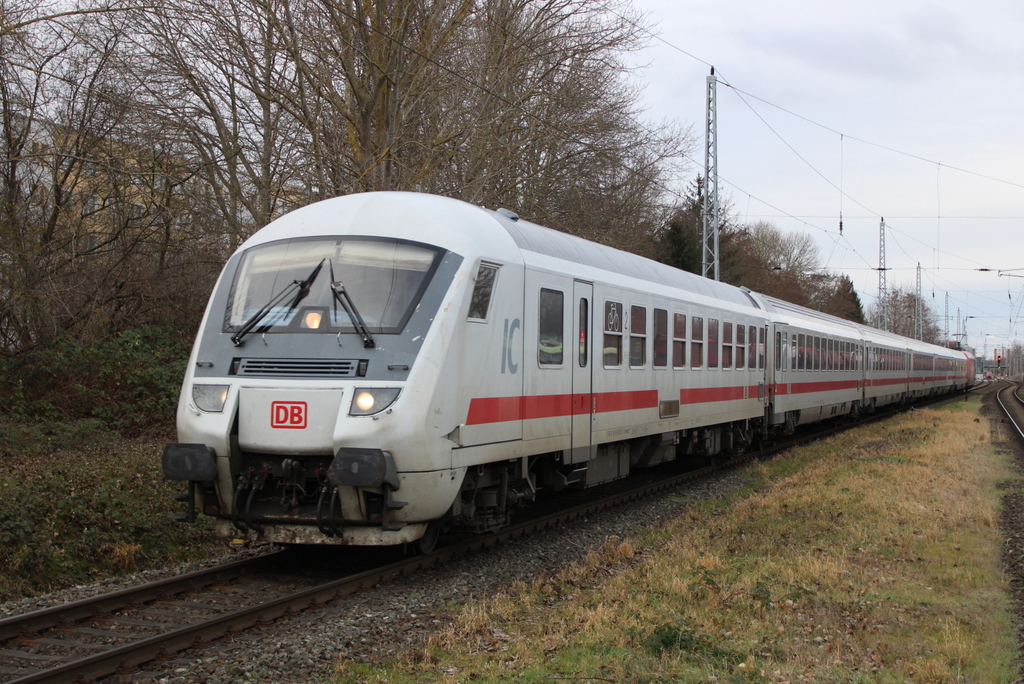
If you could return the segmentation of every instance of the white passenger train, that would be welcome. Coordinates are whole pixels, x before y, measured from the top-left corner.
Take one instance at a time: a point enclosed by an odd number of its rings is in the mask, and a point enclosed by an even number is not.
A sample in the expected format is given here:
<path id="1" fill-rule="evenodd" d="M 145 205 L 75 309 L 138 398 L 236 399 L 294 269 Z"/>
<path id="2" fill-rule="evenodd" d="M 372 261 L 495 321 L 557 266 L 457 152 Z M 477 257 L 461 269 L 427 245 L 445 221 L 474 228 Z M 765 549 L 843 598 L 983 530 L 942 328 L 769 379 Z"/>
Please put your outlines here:
<path id="1" fill-rule="evenodd" d="M 519 220 L 512 212 L 486 210 L 460 201 L 415 193 L 367 193 L 323 201 L 295 211 L 271 223 L 243 244 L 226 265 L 206 310 L 184 379 L 177 416 L 179 443 L 166 446 L 162 462 L 167 478 L 189 482 L 189 507 L 216 517 L 218 533 L 277 542 L 431 546 L 443 525 L 483 532 L 506 524 L 513 509 L 540 491 L 597 485 L 664 461 L 736 453 L 759 439 L 801 424 L 967 387 L 975 372 L 968 355 L 858 325 Z"/>

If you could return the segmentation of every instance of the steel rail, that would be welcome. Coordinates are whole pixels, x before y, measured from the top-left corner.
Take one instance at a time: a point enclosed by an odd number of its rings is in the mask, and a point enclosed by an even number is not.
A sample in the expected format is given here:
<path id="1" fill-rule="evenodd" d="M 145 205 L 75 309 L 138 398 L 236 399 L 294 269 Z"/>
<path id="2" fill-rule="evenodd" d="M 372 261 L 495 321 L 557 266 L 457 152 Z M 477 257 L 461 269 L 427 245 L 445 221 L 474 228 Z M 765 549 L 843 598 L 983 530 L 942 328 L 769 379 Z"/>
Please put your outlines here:
<path id="1" fill-rule="evenodd" d="M 1017 401 L 1017 407 L 1024 407 L 1024 402 L 1017 392 L 1020 386 L 1018 383 L 1011 383 L 1007 381 L 1007 385 L 996 392 L 996 400 L 1003 412 L 1009 420 L 1016 430 L 1018 435 L 1024 440 L 1024 430 L 1021 425 L 1021 420 L 1019 417 L 1015 418 L 1014 414 L 1002 400 L 1001 396 L 1004 391 L 1012 388 L 1012 395 Z"/>

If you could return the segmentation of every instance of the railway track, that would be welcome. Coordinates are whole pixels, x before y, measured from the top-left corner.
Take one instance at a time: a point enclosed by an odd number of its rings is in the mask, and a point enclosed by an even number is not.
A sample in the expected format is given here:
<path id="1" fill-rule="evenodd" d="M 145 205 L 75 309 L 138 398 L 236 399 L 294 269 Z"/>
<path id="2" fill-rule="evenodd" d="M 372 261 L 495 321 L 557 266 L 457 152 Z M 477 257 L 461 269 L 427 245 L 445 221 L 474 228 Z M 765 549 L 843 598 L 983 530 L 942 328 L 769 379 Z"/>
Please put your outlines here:
<path id="1" fill-rule="evenodd" d="M 180 652 L 304 610 L 314 609 L 331 601 L 548 528 L 554 527 L 707 477 L 713 474 L 847 429 L 848 423 L 801 433 L 783 443 L 721 463 L 685 472 L 671 472 L 624 489 L 621 481 L 607 488 L 612 492 L 560 510 L 545 511 L 544 505 L 531 517 L 496 532 L 449 543 L 431 553 L 383 563 L 366 558 L 363 567 L 350 568 L 341 576 L 321 581 L 292 571 L 303 566 L 301 549 L 289 549 L 62 605 L 0 620 L 0 682 L 7 684 L 86 682 L 115 674 L 129 675 L 145 662 L 171 660 Z M 892 413 L 880 411 L 863 422 L 883 419 Z"/>
<path id="2" fill-rule="evenodd" d="M 1024 441 L 1024 400 L 1020 395 L 1020 383 L 1015 383 L 1007 382 L 1006 385 L 1000 388 L 996 392 L 996 400 L 1002 410 L 1013 427 L 1016 434 Z"/>
<path id="3" fill-rule="evenodd" d="M 9 684 L 84 682 L 115 674 L 129 674 L 143 662 L 171 659 L 175 653 L 285 616 L 316 607 L 367 588 L 415 573 L 521 536 L 559 525 L 707 476 L 711 473 L 732 466 L 746 458 L 676 475 L 512 525 L 497 532 L 449 544 L 429 554 L 415 556 L 304 587 L 310 580 L 287 574 L 283 569 L 297 564 L 293 557 L 299 550 L 282 551 L 71 603 L 0 620 L 0 681 Z"/>

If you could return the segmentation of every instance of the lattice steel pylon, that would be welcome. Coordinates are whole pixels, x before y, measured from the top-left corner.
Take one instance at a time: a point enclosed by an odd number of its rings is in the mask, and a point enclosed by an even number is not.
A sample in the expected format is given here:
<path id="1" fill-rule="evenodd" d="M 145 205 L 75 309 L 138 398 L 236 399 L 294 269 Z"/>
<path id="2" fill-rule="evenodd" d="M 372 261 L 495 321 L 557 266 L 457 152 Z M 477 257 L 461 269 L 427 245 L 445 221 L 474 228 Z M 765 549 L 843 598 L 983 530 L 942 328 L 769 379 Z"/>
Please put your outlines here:
<path id="1" fill-rule="evenodd" d="M 949 295 L 948 290 L 945 294 L 944 326 L 943 337 L 944 340 L 948 347 L 949 339 Z"/>
<path id="2" fill-rule="evenodd" d="M 879 275 L 878 296 L 879 318 L 879 325 L 882 330 L 888 330 L 888 318 L 887 314 L 888 304 L 887 285 L 885 259 L 885 228 L 884 217 L 880 221 L 879 254 Z"/>
<path id="3" fill-rule="evenodd" d="M 707 79 L 705 166 L 705 183 L 702 210 L 702 276 L 720 281 L 719 251 L 719 212 L 718 189 L 717 150 L 716 79 L 713 66 L 710 75 Z"/>
<path id="4" fill-rule="evenodd" d="M 917 270 L 916 292 L 915 313 L 915 337 L 919 340 L 923 340 L 923 310 L 922 287 L 922 277 L 921 264 L 917 263 Z"/>

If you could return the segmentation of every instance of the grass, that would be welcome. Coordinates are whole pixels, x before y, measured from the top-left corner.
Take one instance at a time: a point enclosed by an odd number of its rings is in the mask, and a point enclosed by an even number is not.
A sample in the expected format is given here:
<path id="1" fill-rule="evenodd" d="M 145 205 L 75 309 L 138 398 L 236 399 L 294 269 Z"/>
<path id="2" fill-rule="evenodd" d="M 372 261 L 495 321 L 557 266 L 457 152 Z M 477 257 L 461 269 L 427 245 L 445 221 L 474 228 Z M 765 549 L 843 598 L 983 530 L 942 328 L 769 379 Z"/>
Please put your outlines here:
<path id="1" fill-rule="evenodd" d="M 556 576 L 514 586 L 505 594 L 458 608 L 453 626 L 430 640 L 423 648 L 382 664 L 338 662 L 338 682 L 475 681 L 726 682 L 1015 682 L 1016 648 L 1006 578 L 1002 575 L 998 485 L 1013 477 L 1008 458 L 990 445 L 987 421 L 978 419 L 979 403 L 974 399 L 937 410 L 919 410 L 793 451 L 772 461 L 751 466 L 756 482 L 731 497 L 697 504 L 673 522 L 631 539 L 618 539 Z"/>
<path id="2" fill-rule="evenodd" d="M 184 508 L 170 497 L 184 490 L 182 484 L 164 481 L 159 459 L 166 439 L 154 437 L 122 439 L 93 419 L 54 423 L 43 421 L 20 421 L 0 418 L 0 568 L 0 602 L 18 599 L 139 570 L 154 569 L 227 552 L 226 542 L 214 538 L 208 517 L 196 525 L 179 525 L 170 519 Z"/>

